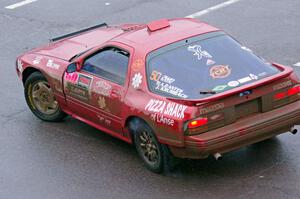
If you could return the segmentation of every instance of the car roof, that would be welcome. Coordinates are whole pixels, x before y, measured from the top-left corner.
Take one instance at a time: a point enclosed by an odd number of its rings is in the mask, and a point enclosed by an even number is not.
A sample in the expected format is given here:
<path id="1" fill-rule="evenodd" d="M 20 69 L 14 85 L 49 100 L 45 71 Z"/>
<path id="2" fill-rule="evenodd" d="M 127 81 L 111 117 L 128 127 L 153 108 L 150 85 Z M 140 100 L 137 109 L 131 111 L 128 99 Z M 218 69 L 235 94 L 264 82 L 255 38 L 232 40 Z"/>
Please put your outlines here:
<path id="1" fill-rule="evenodd" d="M 114 41 L 126 44 L 134 47 L 135 48 L 143 48 L 147 53 L 153 50 L 177 41 L 194 36 L 211 32 L 220 30 L 204 22 L 195 19 L 185 18 L 180 18 L 178 19 L 168 19 L 169 25 L 165 25 L 165 20 L 160 20 L 152 22 L 151 23 L 138 26 L 129 31 L 126 31 L 118 36 L 111 40 Z M 151 30 L 154 26 L 158 30 Z M 152 27 L 150 27 L 154 24 L 156 24 Z M 160 26 L 161 21 L 161 28 Z"/>

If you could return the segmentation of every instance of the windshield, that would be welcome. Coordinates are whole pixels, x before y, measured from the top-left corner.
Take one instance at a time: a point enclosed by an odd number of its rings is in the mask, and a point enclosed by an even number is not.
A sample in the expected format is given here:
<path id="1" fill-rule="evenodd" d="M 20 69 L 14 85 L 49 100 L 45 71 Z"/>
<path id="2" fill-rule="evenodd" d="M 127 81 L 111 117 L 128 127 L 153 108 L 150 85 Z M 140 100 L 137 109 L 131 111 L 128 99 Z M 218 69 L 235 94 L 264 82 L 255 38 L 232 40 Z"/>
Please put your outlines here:
<path id="1" fill-rule="evenodd" d="M 236 41 L 224 33 L 215 32 L 178 42 L 159 49 L 151 53 L 147 58 L 147 74 L 149 89 L 154 93 L 167 97 L 189 99 L 198 99 L 206 97 L 232 89 L 258 80 L 275 74 L 281 71 L 265 62 L 260 58 L 253 54 L 251 50 L 242 46 Z"/>

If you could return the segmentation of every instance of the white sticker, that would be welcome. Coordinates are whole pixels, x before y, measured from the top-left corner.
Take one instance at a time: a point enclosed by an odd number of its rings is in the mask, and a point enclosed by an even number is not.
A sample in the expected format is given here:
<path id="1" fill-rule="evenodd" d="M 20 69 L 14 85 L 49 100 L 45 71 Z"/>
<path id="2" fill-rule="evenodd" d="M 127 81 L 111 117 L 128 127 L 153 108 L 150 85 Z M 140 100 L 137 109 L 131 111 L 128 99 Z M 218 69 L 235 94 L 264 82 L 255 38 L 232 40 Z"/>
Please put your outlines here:
<path id="1" fill-rule="evenodd" d="M 249 76 L 242 78 L 237 81 L 242 84 L 243 83 L 244 83 L 248 82 L 252 80 Z"/>
<path id="2" fill-rule="evenodd" d="M 259 77 L 253 74 L 249 74 L 250 78 L 254 80 L 257 80 L 258 78 Z"/>
<path id="3" fill-rule="evenodd" d="M 142 75 L 139 73 L 137 73 L 137 75 L 136 73 L 132 79 L 132 85 L 135 89 L 139 88 L 139 87 L 142 82 Z"/>
<path id="4" fill-rule="evenodd" d="M 33 64 L 39 64 L 42 59 L 42 57 L 40 56 L 39 56 L 35 57 L 35 59 L 33 60 Z"/>
<path id="5" fill-rule="evenodd" d="M 206 65 L 209 65 L 207 66 L 215 64 L 215 61 L 211 60 L 212 59 L 207 59 Z"/>
<path id="6" fill-rule="evenodd" d="M 145 107 L 145 110 L 155 113 L 158 113 L 163 114 L 166 116 L 175 117 L 180 119 L 184 118 L 185 111 L 187 108 L 187 106 L 179 104 L 173 102 L 169 102 L 167 103 L 164 101 L 159 100 L 151 99 L 147 104 Z"/>
<path id="7" fill-rule="evenodd" d="M 170 126 L 174 126 L 174 120 L 169 118 L 168 118 L 162 114 L 154 113 L 152 114 L 150 115 L 152 116 L 150 116 L 152 120 L 160 124 L 164 124 Z"/>
<path id="8" fill-rule="evenodd" d="M 181 89 L 177 87 L 163 82 L 158 81 L 157 80 L 155 89 L 158 90 L 171 94 L 175 96 L 177 96 L 181 98 L 185 98 L 189 97 L 185 94 L 184 93 L 183 89 Z"/>
<path id="9" fill-rule="evenodd" d="M 59 65 L 55 63 L 54 62 L 53 60 L 49 59 L 46 65 L 47 67 L 55 69 L 59 69 L 60 65 Z"/>
<path id="10" fill-rule="evenodd" d="M 236 87 L 240 84 L 239 83 L 238 81 L 230 81 L 230 83 L 229 81 L 227 85 L 231 87 Z"/>
<path id="11" fill-rule="evenodd" d="M 197 56 L 198 60 L 201 60 L 202 58 L 203 57 L 212 59 L 211 58 L 213 57 L 206 51 L 201 49 L 203 48 L 199 45 L 194 45 L 192 46 L 188 46 L 188 51 L 194 52 L 193 56 L 194 55 Z"/>
<path id="12" fill-rule="evenodd" d="M 106 82 L 101 80 L 101 81 L 96 82 L 95 87 L 94 86 L 95 93 L 105 96 L 109 97 L 111 94 L 112 86 Z"/>
<path id="13" fill-rule="evenodd" d="M 23 64 L 21 60 L 19 58 L 17 61 L 17 66 L 20 73 L 24 72 L 23 71 Z"/>

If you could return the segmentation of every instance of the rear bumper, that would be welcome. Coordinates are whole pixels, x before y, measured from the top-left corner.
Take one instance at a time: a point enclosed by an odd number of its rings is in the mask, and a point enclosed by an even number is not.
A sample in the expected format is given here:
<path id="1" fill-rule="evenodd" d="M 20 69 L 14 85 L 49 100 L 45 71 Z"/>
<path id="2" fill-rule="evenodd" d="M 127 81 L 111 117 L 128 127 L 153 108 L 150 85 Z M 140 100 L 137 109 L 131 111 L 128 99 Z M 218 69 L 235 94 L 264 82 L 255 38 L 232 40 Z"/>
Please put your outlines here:
<path id="1" fill-rule="evenodd" d="M 300 124 L 300 101 L 295 102 L 265 113 L 260 113 L 241 119 L 237 122 L 202 134 L 191 136 L 185 136 L 185 147 L 170 147 L 170 149 L 174 155 L 174 156 L 182 158 L 193 158 L 197 159 L 201 158 L 205 158 L 210 155 L 216 153 L 225 153 L 242 147 L 251 144 L 264 140 L 285 132 L 289 131 L 292 126 Z"/>

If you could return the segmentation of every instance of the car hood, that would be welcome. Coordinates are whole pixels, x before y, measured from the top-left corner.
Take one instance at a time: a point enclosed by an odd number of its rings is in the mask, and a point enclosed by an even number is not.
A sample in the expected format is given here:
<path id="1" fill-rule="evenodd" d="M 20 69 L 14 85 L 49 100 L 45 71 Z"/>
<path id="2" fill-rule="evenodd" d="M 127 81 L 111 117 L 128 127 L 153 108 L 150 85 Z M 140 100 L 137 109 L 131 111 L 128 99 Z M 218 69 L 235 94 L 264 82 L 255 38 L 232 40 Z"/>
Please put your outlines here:
<path id="1" fill-rule="evenodd" d="M 111 39 L 124 32 L 120 29 L 112 28 L 107 28 L 103 29 L 100 28 L 95 30 L 65 39 L 54 42 L 40 48 L 36 49 L 33 50 L 32 53 L 44 55 L 53 57 L 61 59 L 68 61 L 73 57 L 78 54 L 96 46 L 106 42 Z"/>

